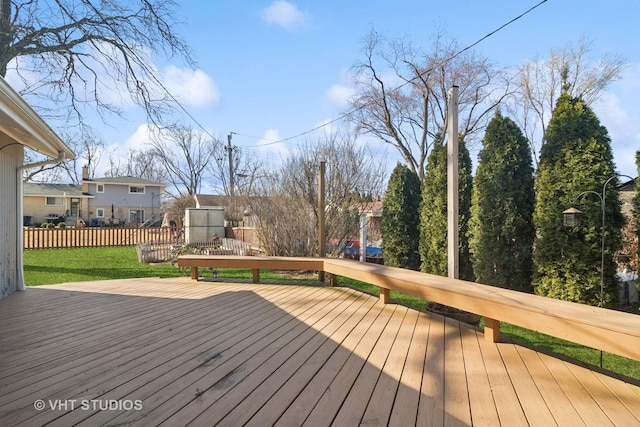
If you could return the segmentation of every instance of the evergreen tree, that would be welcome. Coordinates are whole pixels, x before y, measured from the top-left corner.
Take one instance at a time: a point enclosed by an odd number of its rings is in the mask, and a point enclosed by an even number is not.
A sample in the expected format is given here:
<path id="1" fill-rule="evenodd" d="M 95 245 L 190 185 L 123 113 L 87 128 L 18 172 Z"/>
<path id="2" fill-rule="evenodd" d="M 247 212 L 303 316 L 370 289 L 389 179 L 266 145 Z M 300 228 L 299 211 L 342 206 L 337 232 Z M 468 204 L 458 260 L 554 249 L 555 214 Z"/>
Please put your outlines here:
<path id="1" fill-rule="evenodd" d="M 447 149 L 440 136 L 435 141 L 429 156 L 422 186 L 422 197 L 420 211 L 420 245 L 421 271 L 444 276 L 448 276 L 447 225 Z M 459 140 L 459 278 L 467 280 L 474 280 L 467 236 L 468 222 L 470 214 L 472 183 L 471 172 L 471 159 L 464 142 Z"/>
<path id="2" fill-rule="evenodd" d="M 632 204 L 633 214 L 633 219 L 637 238 L 640 238 L 640 193 L 638 190 L 638 183 L 636 178 L 635 193 Z M 640 175 L 640 151 L 637 151 L 635 161 L 636 159 L 636 167 L 638 171 L 638 175 Z M 640 259 L 640 243 L 637 246 L 637 259 Z"/>
<path id="3" fill-rule="evenodd" d="M 417 175 L 406 166 L 398 163 L 390 177 L 384 200 L 384 207 L 381 222 L 381 231 L 383 239 L 383 246 L 382 251 L 385 265 L 418 270 L 420 265 L 420 260 L 418 250 L 419 228 L 420 181 Z"/>
<path id="4" fill-rule="evenodd" d="M 470 244 L 474 274 L 478 282 L 520 291 L 531 292 L 532 260 L 532 247 L 535 234 L 533 223 L 533 211 L 535 198 L 532 160 L 528 142 L 516 124 L 510 118 L 505 118 L 498 112 L 488 125 L 483 141 L 483 148 L 479 155 L 479 164 L 474 178 L 470 227 Z"/>
<path id="5" fill-rule="evenodd" d="M 459 170 L 458 178 L 459 184 L 459 278 L 465 280 L 474 281 L 475 279 L 471 257 L 469 237 L 468 233 L 471 216 L 473 182 L 472 171 L 472 163 L 470 154 L 463 139 L 459 140 L 459 162 L 458 166 Z"/>
<path id="6" fill-rule="evenodd" d="M 579 99 L 563 94 L 559 99 L 545 133 L 546 142 L 542 148 L 535 180 L 536 199 L 534 217 L 537 234 L 534 249 L 534 286 L 536 293 L 545 296 L 594 305 L 600 305 L 601 278 L 601 245 L 602 231 L 601 200 L 604 182 L 615 175 L 612 151 L 608 134 L 592 110 Z M 616 268 L 612 255 L 621 247 L 621 229 L 624 223 L 620 207 L 619 196 L 614 182 L 606 188 L 604 292 L 605 306 L 614 303 L 617 297 Z M 583 212 L 581 226 L 564 228 L 562 212 L 572 206 Z"/>

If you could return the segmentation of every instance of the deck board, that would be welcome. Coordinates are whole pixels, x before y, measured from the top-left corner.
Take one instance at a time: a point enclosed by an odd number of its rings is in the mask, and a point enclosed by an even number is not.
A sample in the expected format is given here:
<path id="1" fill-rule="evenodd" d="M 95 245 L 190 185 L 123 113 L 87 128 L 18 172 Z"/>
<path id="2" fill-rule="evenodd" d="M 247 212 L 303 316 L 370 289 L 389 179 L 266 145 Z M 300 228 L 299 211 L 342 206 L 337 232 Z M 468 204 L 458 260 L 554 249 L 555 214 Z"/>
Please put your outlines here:
<path id="1" fill-rule="evenodd" d="M 445 325 L 444 318 L 439 315 L 432 315 L 427 344 L 427 351 L 424 360 L 423 376 L 417 418 L 418 422 L 424 422 L 425 425 L 444 425 L 444 374 L 445 358 L 444 354 L 445 344 Z"/>
<path id="2" fill-rule="evenodd" d="M 416 424 L 424 367 L 424 363 L 429 335 L 430 323 L 431 318 L 427 316 L 419 314 L 417 317 L 405 362 L 400 380 L 400 384 L 390 416 L 388 425 L 392 427 L 396 426 L 399 427 Z"/>
<path id="3" fill-rule="evenodd" d="M 396 398 L 398 392 L 398 388 L 404 385 L 401 380 L 406 361 L 418 318 L 418 312 L 414 310 L 408 310 L 404 318 L 383 368 L 381 374 L 370 398 L 361 423 L 367 425 L 388 425 L 389 419 L 396 402 L 399 402 L 401 406 L 404 402 Z M 413 394 L 418 394 L 415 390 Z"/>
<path id="4" fill-rule="evenodd" d="M 554 418 L 557 425 L 567 425 L 574 424 L 576 427 L 585 425 L 576 409 L 571 405 L 571 401 L 564 393 L 562 389 L 555 380 L 542 360 L 539 354 L 527 348 L 519 347 L 515 347 L 530 373 L 535 380 L 536 386 Z"/>
<path id="5" fill-rule="evenodd" d="M 511 343 L 489 343 L 476 328 L 439 316 L 379 302 L 377 298 L 345 288 L 279 284 L 146 278 L 65 284 L 30 288 L 0 301 L 0 425 L 161 425 L 280 425 L 284 426 L 355 425 L 561 425 L 640 425 L 640 388 L 605 372 L 596 371 Z M 80 408 L 80 401 L 102 401 L 141 400 L 141 410 Z M 36 399 L 75 401 L 78 406 L 37 411 L 33 406 Z"/>
<path id="6" fill-rule="evenodd" d="M 539 390 L 533 377 L 514 345 L 500 346 L 500 352 L 509 372 L 509 376 L 518 396 L 527 419 L 531 423 L 537 425 L 555 425 L 555 421 L 551 412 Z"/>
<path id="7" fill-rule="evenodd" d="M 360 304 L 356 304 L 356 300 L 345 300 L 337 306 L 332 308 L 334 315 L 325 315 L 321 322 L 316 323 L 302 335 L 296 336 L 297 346 L 293 339 L 291 345 L 295 347 L 295 353 L 280 352 L 258 368 L 253 374 L 253 378 L 240 387 L 236 387 L 222 398 L 215 401 L 195 419 L 195 425 L 207 425 L 216 424 L 230 426 L 244 425 L 266 402 L 271 394 L 289 381 L 296 371 L 301 368 L 308 359 L 360 308 Z M 174 423 L 170 418 L 168 425 L 182 424 L 179 419 Z M 315 330 L 322 331 L 318 335 Z M 238 400 L 243 403 L 238 405 Z"/>
<path id="8" fill-rule="evenodd" d="M 484 340 L 480 333 L 470 328 L 461 328 L 462 346 L 464 358 L 466 375 L 469 393 L 469 403 L 473 416 L 472 423 L 476 426 L 484 426 L 491 427 L 501 424 L 496 407 L 484 361 L 481 357 L 476 357 L 480 354 L 480 340 Z"/>

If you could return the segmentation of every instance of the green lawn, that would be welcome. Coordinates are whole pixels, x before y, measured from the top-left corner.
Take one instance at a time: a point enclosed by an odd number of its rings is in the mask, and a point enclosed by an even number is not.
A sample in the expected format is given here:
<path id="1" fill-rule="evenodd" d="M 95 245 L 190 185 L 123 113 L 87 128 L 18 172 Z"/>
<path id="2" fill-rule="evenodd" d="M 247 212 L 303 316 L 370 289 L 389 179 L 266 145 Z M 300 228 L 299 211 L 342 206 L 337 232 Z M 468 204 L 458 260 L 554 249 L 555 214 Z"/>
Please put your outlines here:
<path id="1" fill-rule="evenodd" d="M 24 251 L 24 273 L 26 286 L 33 286 L 71 282 L 116 279 L 151 277 L 169 278 L 174 277 L 190 276 L 190 268 L 180 269 L 170 264 L 149 264 L 139 263 L 135 247 L 97 247 L 95 248 L 82 248 L 31 250 Z M 220 269 L 220 276 L 228 278 L 252 278 L 251 270 L 245 269 L 226 269 Z M 283 276 L 266 271 L 261 273 L 261 279 L 279 279 Z"/>
<path id="2" fill-rule="evenodd" d="M 189 274 L 187 270 L 183 271 L 172 265 L 156 265 L 142 264 L 138 261 L 135 247 L 101 247 L 99 248 L 81 248 L 59 249 L 29 250 L 24 251 L 24 267 L 25 283 L 30 286 L 71 282 L 146 277 L 160 277 L 164 278 L 185 276 Z"/>
<path id="3" fill-rule="evenodd" d="M 181 269 L 169 264 L 156 265 L 142 264 L 138 262 L 135 247 L 106 247 L 96 248 L 30 250 L 24 251 L 24 271 L 26 285 L 32 286 L 70 282 L 145 277 L 171 278 L 190 275 L 189 269 Z M 503 336 L 572 358 L 595 366 L 599 365 L 600 352 L 596 350 L 508 324 L 501 324 L 501 332 Z M 609 370 L 640 380 L 640 363 L 620 356 L 604 353 L 603 358 L 603 367 Z M 426 300 L 391 290 L 390 297 L 392 301 L 424 311 Z M 379 295 L 379 287 L 345 278 L 340 278 L 338 283 L 375 295 Z M 240 269 L 220 269 L 221 277 L 251 279 L 251 271 Z M 260 277 L 269 280 L 283 277 L 269 272 L 262 272 Z"/>

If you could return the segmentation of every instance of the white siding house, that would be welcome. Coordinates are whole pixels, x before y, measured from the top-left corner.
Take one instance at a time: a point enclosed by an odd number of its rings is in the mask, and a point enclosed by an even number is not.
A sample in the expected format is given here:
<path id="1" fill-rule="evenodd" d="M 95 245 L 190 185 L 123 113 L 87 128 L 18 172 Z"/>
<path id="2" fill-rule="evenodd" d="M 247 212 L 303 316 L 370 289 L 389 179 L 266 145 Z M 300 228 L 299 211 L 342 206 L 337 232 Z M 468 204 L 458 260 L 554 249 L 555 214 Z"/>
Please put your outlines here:
<path id="1" fill-rule="evenodd" d="M 52 163 L 75 157 L 74 153 L 29 105 L 8 85 L 4 79 L 0 78 L 0 245 L 0 299 L 18 290 L 24 290 L 22 254 L 23 247 L 22 234 L 22 208 L 23 204 L 22 185 L 22 173 L 25 168 L 43 163 Z M 25 146 L 51 159 L 33 165 L 24 165 L 24 150 Z"/>
<path id="2" fill-rule="evenodd" d="M 160 212 L 162 194 L 164 190 L 164 184 L 132 176 L 110 177 L 89 179 L 85 168 L 83 170 L 82 190 L 84 194 L 91 195 L 87 208 L 83 210 L 83 218 L 90 225 L 96 225 L 109 222 L 121 225 L 140 225 L 148 221 L 161 221 Z"/>

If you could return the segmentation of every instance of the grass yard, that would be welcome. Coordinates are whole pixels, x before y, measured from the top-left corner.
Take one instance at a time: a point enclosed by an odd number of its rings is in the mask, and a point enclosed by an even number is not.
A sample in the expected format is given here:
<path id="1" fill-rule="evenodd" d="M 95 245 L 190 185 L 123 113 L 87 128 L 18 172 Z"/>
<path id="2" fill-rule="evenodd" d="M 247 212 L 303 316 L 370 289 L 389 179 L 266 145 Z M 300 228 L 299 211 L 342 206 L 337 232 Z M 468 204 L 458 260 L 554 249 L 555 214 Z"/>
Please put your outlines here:
<path id="1" fill-rule="evenodd" d="M 190 269 L 181 269 L 169 264 L 159 264 L 153 265 L 139 263 L 135 247 L 101 247 L 91 248 L 29 250 L 24 251 L 24 272 L 26 285 L 32 286 L 70 282 L 147 277 L 159 277 L 164 278 L 190 276 Z M 501 324 L 501 335 L 517 341 L 553 352 L 595 366 L 599 366 L 600 351 L 508 324 Z M 603 368 L 640 380 L 640 362 L 607 353 L 603 353 Z M 392 301 L 420 310 L 424 310 L 426 301 L 420 298 L 392 290 L 389 295 Z M 341 277 L 339 283 L 370 294 L 379 295 L 379 287 Z M 220 277 L 251 279 L 251 270 L 242 269 L 220 269 Z M 260 273 L 263 279 L 292 279 L 288 276 L 283 276 L 265 271 Z"/>
<path id="2" fill-rule="evenodd" d="M 139 263 L 135 247 L 117 247 L 75 248 L 58 249 L 24 250 L 24 269 L 25 283 L 30 286 L 71 282 L 131 278 L 154 277 L 169 278 L 189 275 L 188 271 L 180 271 L 177 267 L 170 265 L 153 265 Z"/>
<path id="3" fill-rule="evenodd" d="M 167 263 L 151 264 L 139 263 L 135 247 L 124 246 L 117 247 L 76 248 L 31 250 L 24 251 L 24 270 L 25 282 L 27 286 L 99 280 L 153 277 L 165 278 L 190 276 L 190 268 L 180 269 L 173 265 Z M 250 279 L 252 275 L 251 270 L 226 268 L 220 270 L 220 276 L 228 278 Z M 290 276 L 284 276 L 265 271 L 261 273 L 261 279 L 281 279 L 285 277 L 290 281 Z M 209 274 L 206 269 L 201 269 L 203 273 Z"/>

